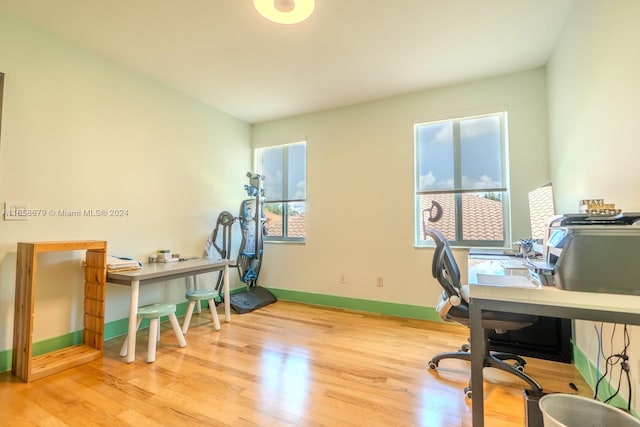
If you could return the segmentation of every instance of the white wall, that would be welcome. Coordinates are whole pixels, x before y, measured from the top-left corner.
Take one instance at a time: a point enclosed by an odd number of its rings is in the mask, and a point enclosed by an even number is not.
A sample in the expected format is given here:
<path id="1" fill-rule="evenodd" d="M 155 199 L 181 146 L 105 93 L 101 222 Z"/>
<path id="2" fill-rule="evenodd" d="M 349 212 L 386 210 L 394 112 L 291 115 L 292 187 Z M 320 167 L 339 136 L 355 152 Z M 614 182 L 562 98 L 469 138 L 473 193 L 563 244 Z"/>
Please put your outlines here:
<path id="1" fill-rule="evenodd" d="M 0 201 L 29 202 L 32 209 L 44 209 L 49 215 L 18 222 L 0 221 L 0 351 L 12 347 L 16 242 L 88 239 L 108 240 L 109 253 L 143 259 L 158 249 L 167 248 L 179 253 L 202 255 L 204 243 L 222 209 L 236 212 L 244 197 L 245 174 L 251 167 L 250 126 L 107 60 L 31 27 L 8 15 L 0 13 L 0 71 L 5 73 L 4 102 L 0 148 Z M 79 267 L 79 253 L 44 255 L 39 270 L 34 341 L 55 337 L 82 328 L 82 271 Z M 128 288 L 108 284 L 106 321 L 127 317 Z M 127 209 L 125 217 L 64 217 L 50 215 L 58 210 L 109 209 Z M 152 285 L 153 289 L 143 294 L 142 301 L 167 298 L 183 301 L 184 289 L 181 284 L 170 291 L 165 285 Z"/>
<path id="2" fill-rule="evenodd" d="M 255 148 L 307 139 L 308 240 L 305 245 L 267 244 L 260 283 L 275 288 L 412 305 L 434 306 L 440 289 L 430 276 L 431 249 L 414 249 L 414 146 L 413 123 L 433 119 L 479 113 L 499 106 L 509 111 L 509 130 L 514 239 L 529 237 L 528 192 L 548 182 L 547 111 L 545 70 L 537 70 L 418 93 L 256 125 L 253 130 L 253 143 Z M 384 276 L 384 288 L 376 287 L 376 276 Z M 339 272 L 344 272 L 348 284 L 339 284 Z M 460 265 L 466 265 L 465 253 L 460 253 Z"/>
<path id="3" fill-rule="evenodd" d="M 640 3 L 636 0 L 621 0 L 605 2 L 597 0 L 578 1 L 548 66 L 549 118 L 551 173 L 559 212 L 577 212 L 579 199 L 602 198 L 627 212 L 640 212 L 640 169 L 638 165 L 640 157 L 640 121 L 637 116 L 640 108 L 640 51 L 638 44 L 640 37 Z M 597 348 L 592 322 L 577 322 L 576 332 L 577 344 L 595 364 Z M 638 409 L 638 373 L 640 369 L 640 330 L 636 327 L 631 327 L 631 373 L 633 378 L 635 401 L 634 408 Z M 610 354 L 609 338 L 613 328 L 607 327 L 604 335 L 605 353 Z M 613 348 L 616 353 L 622 350 L 620 327 Z M 626 398 L 627 394 L 624 390 L 622 396 Z"/>

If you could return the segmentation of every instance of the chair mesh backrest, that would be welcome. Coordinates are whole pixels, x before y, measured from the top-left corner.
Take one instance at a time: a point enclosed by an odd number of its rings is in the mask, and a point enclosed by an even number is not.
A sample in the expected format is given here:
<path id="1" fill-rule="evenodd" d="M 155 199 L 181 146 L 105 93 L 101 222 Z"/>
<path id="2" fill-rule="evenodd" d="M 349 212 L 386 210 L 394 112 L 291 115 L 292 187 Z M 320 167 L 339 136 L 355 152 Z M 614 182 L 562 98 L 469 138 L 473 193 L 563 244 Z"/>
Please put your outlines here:
<path id="1" fill-rule="evenodd" d="M 460 277 L 460 272 L 447 240 L 440 231 L 433 229 L 429 229 L 424 232 L 433 239 L 436 245 L 432 263 L 432 276 L 436 278 L 443 289 L 443 294 L 437 308 L 440 317 L 446 320 L 447 314 L 451 307 L 459 304 L 462 299 Z"/>

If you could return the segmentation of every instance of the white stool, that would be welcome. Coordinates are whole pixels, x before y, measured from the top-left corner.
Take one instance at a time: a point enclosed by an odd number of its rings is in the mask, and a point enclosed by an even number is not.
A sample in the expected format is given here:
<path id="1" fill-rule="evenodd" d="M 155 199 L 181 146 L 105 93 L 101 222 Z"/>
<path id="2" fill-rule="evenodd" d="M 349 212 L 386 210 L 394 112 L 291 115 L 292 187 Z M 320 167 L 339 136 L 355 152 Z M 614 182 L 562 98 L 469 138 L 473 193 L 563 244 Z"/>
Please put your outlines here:
<path id="1" fill-rule="evenodd" d="M 147 362 L 154 362 L 156 354 L 156 344 L 160 339 L 160 330 L 159 325 L 161 316 L 168 316 L 174 332 L 178 340 L 180 347 L 185 347 L 187 344 L 178 322 L 175 314 L 176 308 L 176 304 L 152 304 L 139 307 L 137 313 L 137 319 L 136 332 L 139 327 L 143 319 L 150 319 Z M 126 356 L 128 339 L 125 339 L 120 352 L 120 356 Z"/>
<path id="2" fill-rule="evenodd" d="M 215 298 L 218 297 L 218 292 L 214 289 L 195 289 L 187 291 L 185 297 L 189 302 L 183 323 L 182 330 L 183 335 L 187 333 L 196 303 L 200 306 L 200 301 L 204 300 L 208 300 L 209 307 L 214 325 L 214 330 L 220 330 L 221 328 L 215 304 Z"/>

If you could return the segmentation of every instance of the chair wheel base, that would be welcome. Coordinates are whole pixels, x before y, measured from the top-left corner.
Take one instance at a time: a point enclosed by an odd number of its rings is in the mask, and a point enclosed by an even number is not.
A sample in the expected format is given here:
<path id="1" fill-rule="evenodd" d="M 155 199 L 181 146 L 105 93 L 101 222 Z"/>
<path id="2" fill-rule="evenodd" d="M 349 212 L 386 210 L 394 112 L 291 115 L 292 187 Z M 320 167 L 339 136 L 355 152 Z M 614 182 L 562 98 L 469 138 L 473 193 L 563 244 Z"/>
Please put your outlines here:
<path id="1" fill-rule="evenodd" d="M 468 399 L 472 399 L 472 391 L 470 387 L 465 387 L 464 390 L 465 397 Z"/>

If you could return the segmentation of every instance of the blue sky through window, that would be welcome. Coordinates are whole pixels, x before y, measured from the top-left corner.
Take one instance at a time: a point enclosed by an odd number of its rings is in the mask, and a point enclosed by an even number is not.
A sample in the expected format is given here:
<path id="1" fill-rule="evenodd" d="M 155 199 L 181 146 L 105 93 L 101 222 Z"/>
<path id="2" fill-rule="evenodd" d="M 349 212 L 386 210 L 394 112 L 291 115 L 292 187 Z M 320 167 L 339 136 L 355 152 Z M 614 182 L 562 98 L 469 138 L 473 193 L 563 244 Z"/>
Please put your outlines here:
<path id="1" fill-rule="evenodd" d="M 266 177 L 263 186 L 265 192 L 266 201 L 279 200 L 295 200 L 306 199 L 306 143 L 296 143 L 264 149 L 261 150 L 262 158 L 262 174 Z M 285 175 L 286 179 L 287 188 L 285 189 L 284 183 Z M 285 158 L 287 161 L 285 169 Z"/>
<path id="2" fill-rule="evenodd" d="M 276 148 L 262 150 L 262 174 L 266 177 L 263 186 L 265 193 L 266 200 L 283 200 L 283 150 L 281 146 Z"/>
<path id="3" fill-rule="evenodd" d="M 503 187 L 501 172 L 502 157 L 501 153 L 500 122 L 499 115 L 460 120 L 460 140 L 461 182 L 459 186 L 463 189 L 482 189 Z M 418 147 L 419 191 L 428 190 L 454 190 L 454 125 L 453 121 L 421 125 L 417 127 Z"/>
<path id="4" fill-rule="evenodd" d="M 306 144 L 295 144 L 289 146 L 288 155 L 288 199 L 292 200 L 299 199 L 306 199 Z"/>

